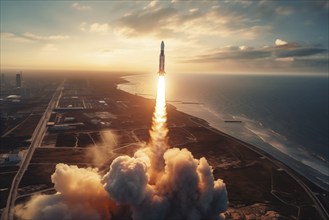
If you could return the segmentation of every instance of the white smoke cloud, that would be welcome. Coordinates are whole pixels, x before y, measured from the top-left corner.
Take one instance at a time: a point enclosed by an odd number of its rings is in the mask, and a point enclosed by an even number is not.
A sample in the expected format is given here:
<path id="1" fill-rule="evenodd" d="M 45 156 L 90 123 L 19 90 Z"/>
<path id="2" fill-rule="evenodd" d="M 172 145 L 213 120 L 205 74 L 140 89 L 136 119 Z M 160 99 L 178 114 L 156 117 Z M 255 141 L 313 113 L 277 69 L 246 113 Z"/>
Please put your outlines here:
<path id="1" fill-rule="evenodd" d="M 71 166 L 64 164 L 57 164 L 55 171 L 51 178 L 57 193 L 53 195 L 34 195 L 29 202 L 23 205 L 19 205 L 15 207 L 15 214 L 21 219 L 89 219 L 109 219 L 111 216 L 111 210 L 115 210 L 115 205 L 113 201 L 110 200 L 106 191 L 101 183 L 101 176 L 97 173 L 97 169 L 85 168 L 79 168 L 76 166 Z"/>
<path id="2" fill-rule="evenodd" d="M 90 158 L 92 162 L 93 165 L 99 168 L 100 167 L 107 161 L 110 159 L 113 154 L 113 149 L 118 146 L 118 139 L 117 135 L 113 132 L 109 130 L 100 133 L 102 139 L 102 143 L 96 143 L 96 145 L 93 145 L 88 147 L 86 153 L 86 157 Z"/>
<path id="3" fill-rule="evenodd" d="M 157 180 L 154 185 L 150 181 L 149 177 L 150 167 L 150 158 L 145 158 L 145 151 L 136 153 L 134 157 L 122 156 L 114 160 L 108 173 L 104 176 L 103 181 L 105 188 L 113 200 L 119 203 L 131 206 L 133 219 L 218 219 L 221 213 L 225 211 L 228 205 L 225 185 L 220 179 L 215 181 L 212 174 L 212 169 L 204 157 L 199 160 L 194 159 L 192 154 L 186 149 L 173 148 L 166 151 L 163 156 L 165 163 L 164 171 L 157 176 Z"/>
<path id="4" fill-rule="evenodd" d="M 119 203 L 133 205 L 138 205 L 145 197 L 147 182 L 148 182 L 147 169 L 145 162 L 138 158 L 132 158 L 128 156 L 121 156 L 116 158 L 111 165 L 110 171 L 104 176 L 103 181 L 105 190 L 107 190 L 110 196 L 114 200 Z"/>

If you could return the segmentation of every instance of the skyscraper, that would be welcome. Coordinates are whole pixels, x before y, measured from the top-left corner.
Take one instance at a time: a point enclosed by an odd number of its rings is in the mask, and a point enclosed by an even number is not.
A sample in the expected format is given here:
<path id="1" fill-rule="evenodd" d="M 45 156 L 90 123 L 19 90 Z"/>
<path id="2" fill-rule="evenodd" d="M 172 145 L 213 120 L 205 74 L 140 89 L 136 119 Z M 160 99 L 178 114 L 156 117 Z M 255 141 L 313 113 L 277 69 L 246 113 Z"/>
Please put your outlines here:
<path id="1" fill-rule="evenodd" d="M 5 84 L 5 74 L 3 73 L 1 73 L 1 86 L 4 86 Z"/>
<path id="2" fill-rule="evenodd" d="M 17 73 L 19 74 L 16 74 L 16 87 L 19 87 L 20 89 L 21 85 L 21 73 Z"/>

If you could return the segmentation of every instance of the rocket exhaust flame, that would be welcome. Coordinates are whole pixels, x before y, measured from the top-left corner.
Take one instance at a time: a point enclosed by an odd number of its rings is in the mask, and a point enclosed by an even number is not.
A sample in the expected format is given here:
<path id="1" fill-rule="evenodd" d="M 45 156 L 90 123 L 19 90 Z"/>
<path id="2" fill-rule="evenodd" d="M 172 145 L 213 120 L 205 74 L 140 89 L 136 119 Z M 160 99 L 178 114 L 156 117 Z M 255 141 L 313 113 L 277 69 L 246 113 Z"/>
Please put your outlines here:
<path id="1" fill-rule="evenodd" d="M 166 123 L 167 119 L 166 109 L 165 90 L 165 78 L 162 74 L 158 79 L 157 95 L 155 109 L 152 122 L 152 128 L 150 131 L 151 143 L 151 154 L 152 152 L 151 162 L 152 168 L 158 171 L 163 170 L 164 162 L 163 155 L 165 151 L 166 151 L 168 147 L 167 142 L 167 137 L 168 131 Z"/>

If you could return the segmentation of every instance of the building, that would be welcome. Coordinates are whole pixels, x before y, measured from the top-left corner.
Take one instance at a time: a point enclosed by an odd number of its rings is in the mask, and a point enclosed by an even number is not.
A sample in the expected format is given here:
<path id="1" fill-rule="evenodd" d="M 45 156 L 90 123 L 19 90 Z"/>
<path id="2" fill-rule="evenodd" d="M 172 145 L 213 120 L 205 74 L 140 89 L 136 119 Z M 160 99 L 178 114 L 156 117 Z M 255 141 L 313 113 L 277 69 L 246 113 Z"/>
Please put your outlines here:
<path id="1" fill-rule="evenodd" d="M 20 162 L 21 159 L 18 153 L 9 153 L 5 154 L 0 154 L 0 163 L 1 165 L 10 164 L 15 164 L 19 162 Z"/>
<path id="2" fill-rule="evenodd" d="M 3 73 L 1 73 L 1 86 L 4 86 L 5 84 L 5 74 Z"/>
<path id="3" fill-rule="evenodd" d="M 16 75 L 16 87 L 20 88 L 21 86 L 21 82 L 22 78 L 21 80 L 22 76 L 22 75 L 23 74 L 19 73 L 17 74 Z"/>

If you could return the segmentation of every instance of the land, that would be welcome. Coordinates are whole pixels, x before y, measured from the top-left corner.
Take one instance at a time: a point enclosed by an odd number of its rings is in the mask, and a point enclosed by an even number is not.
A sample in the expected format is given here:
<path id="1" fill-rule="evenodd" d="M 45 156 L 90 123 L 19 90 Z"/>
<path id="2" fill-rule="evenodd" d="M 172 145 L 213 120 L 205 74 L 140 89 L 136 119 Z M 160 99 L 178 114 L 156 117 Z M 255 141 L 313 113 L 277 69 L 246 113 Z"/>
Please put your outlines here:
<path id="1" fill-rule="evenodd" d="M 14 184 L 14 178 L 20 176 L 17 186 L 17 194 L 12 199 L 16 205 L 26 201 L 36 193 L 54 193 L 53 184 L 50 178 L 55 169 L 56 164 L 61 163 L 76 165 L 80 167 L 97 167 L 103 173 L 107 171 L 113 159 L 120 155 L 131 155 L 145 143 L 149 142 L 149 132 L 155 101 L 127 93 L 117 89 L 117 84 L 125 82 L 119 74 L 85 76 L 81 78 L 70 77 L 63 81 L 59 79 L 49 87 L 46 98 L 40 99 L 38 104 L 30 103 L 25 117 L 15 123 L 7 122 L 7 127 L 2 128 L 1 153 L 27 151 L 26 155 L 31 154 L 29 160 L 25 162 L 26 156 L 22 158 L 22 162 L 15 163 L 0 167 L 0 176 L 1 180 L 0 187 L 1 209 L 5 209 L 7 199 Z M 225 214 L 227 219 L 257 219 L 268 217 L 275 217 L 285 219 L 327 219 L 326 212 L 328 208 L 328 192 L 316 186 L 264 152 L 248 144 L 238 140 L 209 126 L 208 122 L 176 110 L 174 106 L 168 104 L 167 109 L 168 114 L 169 142 L 170 147 L 187 148 L 197 158 L 205 157 L 213 168 L 214 177 L 223 179 L 227 187 L 229 200 L 229 209 Z M 41 142 L 33 145 L 31 140 L 41 118 L 47 111 L 47 106 L 53 101 L 54 105 L 44 126 L 40 126 Z M 35 107 L 39 105 L 38 118 L 30 119 L 28 128 L 23 124 L 34 114 Z M 102 152 L 103 157 L 96 161 L 93 155 L 94 150 Z M 8 102 L 5 108 L 13 110 Z M 56 96 L 56 91 L 61 92 Z M 26 170 L 22 168 L 26 164 Z"/>

